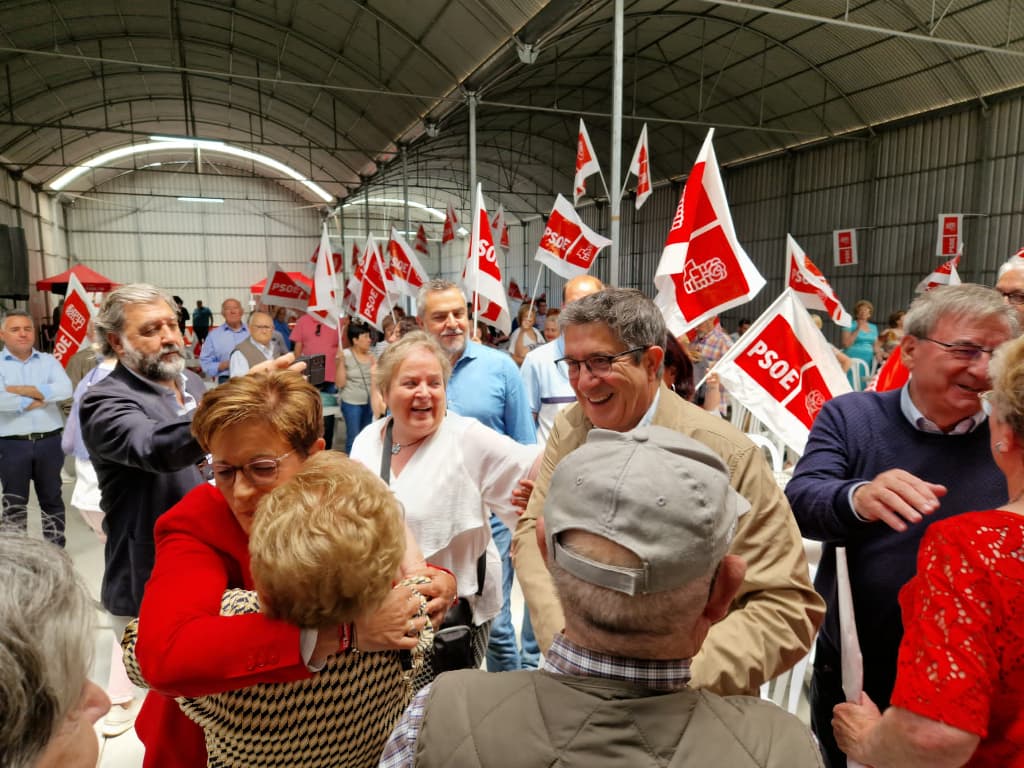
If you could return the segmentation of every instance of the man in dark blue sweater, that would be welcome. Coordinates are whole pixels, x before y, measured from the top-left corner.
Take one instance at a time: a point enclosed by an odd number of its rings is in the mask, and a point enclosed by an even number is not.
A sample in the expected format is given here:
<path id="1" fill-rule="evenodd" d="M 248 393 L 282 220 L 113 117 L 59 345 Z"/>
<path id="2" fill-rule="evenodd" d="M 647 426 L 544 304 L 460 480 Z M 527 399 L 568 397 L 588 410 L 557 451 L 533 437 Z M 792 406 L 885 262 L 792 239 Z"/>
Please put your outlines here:
<path id="1" fill-rule="evenodd" d="M 997 292 L 975 284 L 938 288 L 916 298 L 905 318 L 901 354 L 912 378 L 901 390 L 879 393 L 850 393 L 827 403 L 816 419 L 802 457 L 785 491 L 804 537 L 825 542 L 815 585 L 829 607 L 818 638 L 811 690 L 811 721 L 831 767 L 846 766 L 831 729 L 832 707 L 843 700 L 840 647 L 834 547 L 845 546 L 864 669 L 864 691 L 884 710 L 895 682 L 897 651 L 903 632 L 897 596 L 900 589 L 913 576 L 918 545 L 929 523 L 967 511 L 995 508 L 1007 500 L 1006 482 L 990 457 L 988 425 L 978 395 L 990 388 L 988 366 L 993 348 L 1017 334 L 1017 317 Z"/>

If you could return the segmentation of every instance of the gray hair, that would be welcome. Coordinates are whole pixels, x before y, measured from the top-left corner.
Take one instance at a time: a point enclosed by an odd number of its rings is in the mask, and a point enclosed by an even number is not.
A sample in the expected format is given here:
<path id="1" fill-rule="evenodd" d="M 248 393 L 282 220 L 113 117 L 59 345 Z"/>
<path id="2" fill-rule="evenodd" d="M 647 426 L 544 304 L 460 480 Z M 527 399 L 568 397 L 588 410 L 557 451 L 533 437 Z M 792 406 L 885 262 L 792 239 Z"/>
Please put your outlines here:
<path id="1" fill-rule="evenodd" d="M 378 388 L 382 394 L 387 394 L 397 370 L 408 355 L 416 349 L 423 349 L 435 356 L 440 364 L 444 383 L 447 388 L 451 373 L 451 363 L 448 358 L 435 339 L 429 334 L 420 330 L 414 330 L 407 333 L 386 348 L 377 363 L 377 378 Z"/>
<path id="2" fill-rule="evenodd" d="M 629 348 L 638 347 L 663 346 L 667 331 L 664 317 L 653 301 L 635 289 L 607 288 L 602 291 L 584 297 L 565 306 L 559 316 L 559 326 L 563 334 L 566 327 L 596 323 L 604 324 Z"/>
<path id="3" fill-rule="evenodd" d="M 31 314 L 27 311 L 22 309 L 9 309 L 4 312 L 2 316 L 0 316 L 0 328 L 6 323 L 6 320 L 12 317 L 24 317 L 32 320 Z"/>
<path id="4" fill-rule="evenodd" d="M 417 301 L 417 314 L 420 319 L 423 319 L 427 299 L 430 294 L 442 292 L 455 289 L 462 293 L 462 289 L 455 283 L 451 281 L 440 279 L 432 279 L 422 286 L 418 294 Z M 465 304 L 465 296 L 463 293 L 463 299 Z"/>
<path id="5" fill-rule="evenodd" d="M 177 309 L 170 295 L 158 287 L 143 283 L 134 283 L 121 286 L 108 294 L 94 320 L 95 337 L 105 358 L 116 354 L 107 337 L 112 333 L 119 334 L 123 333 L 125 318 L 125 309 L 127 305 L 156 303 L 162 301 L 177 315 Z"/>
<path id="6" fill-rule="evenodd" d="M 23 533 L 0 527 L 0 650 L 0 754 L 8 766 L 31 766 L 80 701 L 92 661 L 94 608 L 86 588 L 65 551 L 46 541 L 30 538 Z"/>
<path id="7" fill-rule="evenodd" d="M 1015 254 L 1015 255 L 1011 257 L 998 268 L 997 275 L 997 280 L 1010 271 L 1014 269 L 1019 269 L 1024 270 L 1024 257 Z"/>
<path id="8" fill-rule="evenodd" d="M 1000 321 L 1006 324 L 1012 337 L 1019 333 L 1016 309 L 1004 302 L 1001 295 L 993 289 L 977 284 L 965 283 L 952 286 L 941 286 L 921 294 L 911 304 L 904 318 L 904 332 L 919 339 L 930 335 L 939 321 L 944 317 L 969 318 L 973 321 Z"/>

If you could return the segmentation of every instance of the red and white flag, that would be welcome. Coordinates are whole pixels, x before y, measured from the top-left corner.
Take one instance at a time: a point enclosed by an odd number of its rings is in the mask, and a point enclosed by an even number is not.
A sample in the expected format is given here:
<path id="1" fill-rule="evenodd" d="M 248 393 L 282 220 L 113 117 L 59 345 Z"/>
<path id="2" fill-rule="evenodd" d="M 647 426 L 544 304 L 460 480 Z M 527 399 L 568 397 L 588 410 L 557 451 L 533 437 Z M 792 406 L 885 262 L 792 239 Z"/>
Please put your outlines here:
<path id="1" fill-rule="evenodd" d="M 382 330 L 383 317 L 392 310 L 388 294 L 386 274 L 379 250 L 371 234 L 364 248 L 361 265 L 359 286 L 356 297 L 355 314 L 364 319 L 378 330 Z"/>
<path id="2" fill-rule="evenodd" d="M 355 314 L 355 302 L 359 279 L 361 275 L 360 268 L 360 252 L 357 244 L 353 242 L 351 269 L 351 275 L 346 283 L 344 291 L 343 304 L 350 314 Z"/>
<path id="3" fill-rule="evenodd" d="M 306 308 L 309 303 L 310 289 L 296 280 L 276 263 L 272 263 L 269 276 L 266 281 L 258 303 L 262 305 L 282 306 L 302 310 Z"/>
<path id="4" fill-rule="evenodd" d="M 413 247 L 416 252 L 429 257 L 429 251 L 427 235 L 424 225 L 421 224 L 418 229 Z"/>
<path id="5" fill-rule="evenodd" d="M 535 259 L 566 279 L 570 279 L 588 272 L 601 249 L 611 244 L 610 240 L 596 233 L 584 224 L 569 201 L 560 194 L 557 197 L 541 238 Z"/>
<path id="6" fill-rule="evenodd" d="M 328 234 L 326 221 L 322 229 L 322 235 L 316 257 L 313 288 L 308 299 L 308 304 L 305 308 L 306 312 L 314 317 L 322 323 L 332 328 L 337 328 L 340 311 L 338 304 L 337 287 L 335 264 Z"/>
<path id="7" fill-rule="evenodd" d="M 442 245 L 449 243 L 455 239 L 458 222 L 453 206 L 449 203 L 446 214 L 443 231 L 442 240 Z"/>
<path id="8" fill-rule="evenodd" d="M 846 329 L 853 323 L 853 319 L 840 302 L 827 280 L 802 249 L 792 236 L 787 233 L 787 259 L 788 287 L 792 289 L 806 308 L 826 312 L 835 324 Z"/>
<path id="9" fill-rule="evenodd" d="M 595 173 L 600 173 L 599 163 L 582 118 L 579 126 L 574 183 L 574 206 L 578 204 L 579 199 L 586 194 L 586 178 Z"/>
<path id="10" fill-rule="evenodd" d="M 637 182 L 635 202 L 635 209 L 638 211 L 652 193 L 652 188 L 649 163 L 649 154 L 646 122 L 643 126 L 628 172 L 637 176 Z"/>
<path id="11" fill-rule="evenodd" d="M 496 213 L 491 222 L 492 233 L 498 245 L 505 251 L 509 250 L 510 245 L 508 225 L 507 224 L 503 204 L 500 204 Z"/>
<path id="12" fill-rule="evenodd" d="M 948 213 L 939 215 L 936 249 L 936 255 L 942 257 L 951 257 L 961 254 L 963 245 L 962 234 L 963 215 Z"/>
<path id="13" fill-rule="evenodd" d="M 525 298 L 516 280 L 511 280 L 509 283 L 508 294 L 509 298 L 520 302 Z"/>
<path id="14" fill-rule="evenodd" d="M 854 265 L 858 263 L 857 242 L 855 229 L 833 230 L 833 266 L 837 267 Z"/>
<path id="15" fill-rule="evenodd" d="M 945 262 L 937 268 L 919 283 L 915 289 L 915 293 L 922 293 L 943 285 L 958 285 L 962 282 L 957 271 L 957 268 L 960 258 L 959 254 L 953 258 Z"/>
<path id="16" fill-rule="evenodd" d="M 396 228 L 392 227 L 390 240 L 387 245 L 390 259 L 389 269 L 402 293 L 414 299 L 418 297 L 419 291 L 429 278 L 428 274 L 421 264 L 415 253 Z"/>
<path id="17" fill-rule="evenodd" d="M 62 311 L 57 331 L 54 338 L 53 356 L 65 368 L 73 355 L 89 342 L 87 337 L 89 322 L 96 310 L 78 277 L 72 272 L 69 277 Z"/>
<path id="18" fill-rule="evenodd" d="M 489 220 L 482 195 L 482 185 L 478 183 L 476 193 L 476 208 L 473 221 L 469 255 L 464 273 L 464 285 L 476 310 L 474 320 L 481 320 L 508 335 L 511 331 L 511 319 Z"/>
<path id="19" fill-rule="evenodd" d="M 732 398 L 744 406 L 772 432 L 797 453 L 802 455 L 812 423 L 826 401 L 850 391 L 850 386 L 829 344 L 793 291 L 787 288 L 713 367 Z"/>
<path id="20" fill-rule="evenodd" d="M 749 302 L 764 287 L 765 281 L 737 240 L 712 143 L 713 128 L 708 134 L 684 188 L 654 280 L 659 292 L 655 300 L 665 317 L 669 330 L 677 336 L 728 309 Z"/>

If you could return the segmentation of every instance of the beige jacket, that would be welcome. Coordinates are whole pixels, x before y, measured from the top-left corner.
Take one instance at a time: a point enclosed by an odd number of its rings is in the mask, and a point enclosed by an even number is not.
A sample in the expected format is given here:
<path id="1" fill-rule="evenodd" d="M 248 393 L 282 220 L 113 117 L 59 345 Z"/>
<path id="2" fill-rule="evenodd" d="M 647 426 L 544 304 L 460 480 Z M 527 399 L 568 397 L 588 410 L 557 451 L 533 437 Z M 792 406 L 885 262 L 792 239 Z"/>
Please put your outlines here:
<path id="1" fill-rule="evenodd" d="M 659 402 L 652 423 L 677 430 L 705 444 L 721 456 L 731 474 L 731 485 L 751 503 L 751 510 L 741 517 L 730 553 L 744 558 L 748 571 L 729 615 L 713 627 L 693 663 L 693 686 L 707 688 L 721 694 L 755 694 L 761 684 L 788 669 L 808 652 L 824 616 L 824 602 L 811 585 L 800 534 L 791 510 L 760 449 L 726 421 L 695 406 L 661 385 Z M 554 635 L 564 627 L 564 617 L 536 539 L 536 519 L 541 514 L 553 470 L 561 458 L 584 443 L 592 426 L 577 403 L 560 412 L 546 447 L 542 465 L 530 502 L 514 533 L 512 555 L 541 651 L 547 651 Z"/>

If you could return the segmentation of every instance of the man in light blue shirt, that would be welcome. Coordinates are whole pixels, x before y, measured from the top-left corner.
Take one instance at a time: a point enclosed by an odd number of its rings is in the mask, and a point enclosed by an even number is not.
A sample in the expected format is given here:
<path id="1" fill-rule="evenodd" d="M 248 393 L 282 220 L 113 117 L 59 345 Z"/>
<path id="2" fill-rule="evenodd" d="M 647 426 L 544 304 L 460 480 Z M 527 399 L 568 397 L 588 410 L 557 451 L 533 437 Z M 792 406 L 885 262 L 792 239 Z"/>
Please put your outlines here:
<path id="1" fill-rule="evenodd" d="M 249 331 L 242 321 L 243 312 L 241 303 L 237 299 L 229 298 L 222 303 L 222 314 L 225 320 L 223 324 L 211 330 L 203 343 L 200 358 L 200 363 L 204 374 L 220 383 L 228 380 L 231 354 L 237 346 L 249 337 Z"/>
<path id="2" fill-rule="evenodd" d="M 3 489 L 2 504 L 3 520 L 27 529 L 27 508 L 30 481 L 33 485 L 42 513 L 42 527 L 45 538 L 62 547 L 65 543 L 65 507 L 62 499 L 60 473 L 64 460 L 60 436 L 64 423 L 58 403 L 69 398 L 72 392 L 71 382 L 58 361 L 51 355 L 34 349 L 35 328 L 31 317 L 25 311 L 13 310 L 6 313 L 0 326 L 0 336 L 5 346 L 0 355 L 0 483 Z"/>
<path id="3" fill-rule="evenodd" d="M 460 288 L 449 281 L 432 280 L 421 289 L 418 300 L 418 318 L 421 326 L 437 340 L 452 361 L 452 373 L 447 389 L 447 405 L 454 413 L 475 418 L 485 425 L 524 444 L 534 444 L 536 440 L 532 415 L 529 410 L 518 369 L 508 354 L 468 340 L 469 320 L 466 300 Z M 524 616 L 523 637 L 524 654 L 520 654 L 511 620 L 509 601 L 514 573 L 510 557 L 511 533 L 492 513 L 490 517 L 492 535 L 503 561 L 503 609 L 493 621 L 486 665 L 490 671 L 506 671 L 538 666 L 539 654 L 527 616 Z"/>

